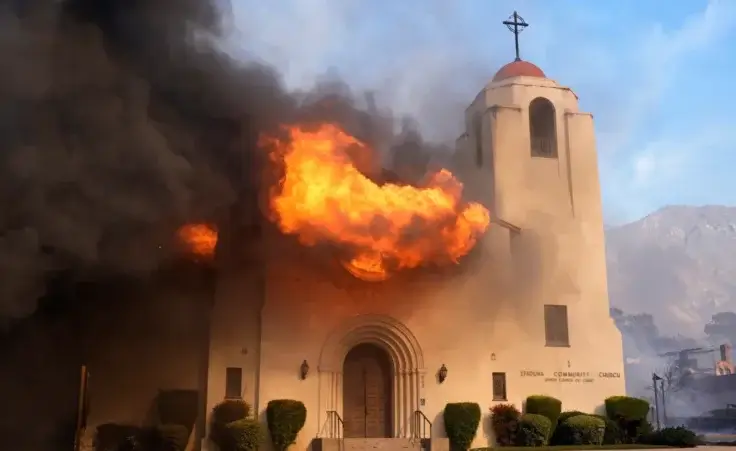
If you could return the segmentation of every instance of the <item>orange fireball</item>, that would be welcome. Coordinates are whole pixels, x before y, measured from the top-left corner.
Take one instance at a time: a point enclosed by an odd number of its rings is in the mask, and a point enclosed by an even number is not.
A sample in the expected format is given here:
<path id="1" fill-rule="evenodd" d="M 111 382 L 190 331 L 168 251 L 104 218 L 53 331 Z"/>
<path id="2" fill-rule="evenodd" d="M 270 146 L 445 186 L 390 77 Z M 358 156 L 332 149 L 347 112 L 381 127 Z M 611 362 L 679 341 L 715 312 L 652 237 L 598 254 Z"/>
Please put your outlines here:
<path id="1" fill-rule="evenodd" d="M 347 269 L 357 277 L 368 280 L 384 280 L 395 270 L 430 264 L 455 263 L 472 249 L 478 238 L 487 228 L 490 222 L 488 210 L 478 203 L 462 203 L 462 185 L 448 170 L 442 170 L 432 176 L 425 187 L 375 183 L 357 169 L 350 157 L 350 152 L 372 152 L 366 145 L 334 125 L 326 124 L 313 130 L 297 126 L 288 128 L 289 140 L 265 137 L 262 143 L 270 148 L 272 160 L 283 166 L 283 178 L 270 194 L 271 219 L 283 233 L 297 236 L 302 244 L 311 246 L 321 242 L 334 243 L 350 250 L 350 258 L 343 262 Z"/>
<path id="2" fill-rule="evenodd" d="M 178 230 L 177 235 L 179 239 L 186 247 L 188 251 L 197 256 L 201 257 L 210 258 L 214 256 L 218 238 L 218 231 L 213 227 L 206 224 L 188 224 L 183 226 Z"/>

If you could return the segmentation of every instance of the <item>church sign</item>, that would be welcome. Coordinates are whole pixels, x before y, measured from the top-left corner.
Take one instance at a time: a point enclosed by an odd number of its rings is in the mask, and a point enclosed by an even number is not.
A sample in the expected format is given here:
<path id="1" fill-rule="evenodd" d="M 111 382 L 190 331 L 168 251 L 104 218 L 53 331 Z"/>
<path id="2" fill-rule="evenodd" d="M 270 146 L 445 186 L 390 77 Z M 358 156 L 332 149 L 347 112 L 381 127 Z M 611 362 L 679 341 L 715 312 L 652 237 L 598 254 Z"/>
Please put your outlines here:
<path id="1" fill-rule="evenodd" d="M 598 379 L 617 379 L 621 378 L 621 373 L 617 372 L 609 372 L 603 371 L 597 372 L 555 371 L 546 375 L 544 371 L 532 370 L 520 370 L 520 377 L 527 378 L 536 378 L 543 379 L 544 382 L 582 383 L 591 383 Z"/>

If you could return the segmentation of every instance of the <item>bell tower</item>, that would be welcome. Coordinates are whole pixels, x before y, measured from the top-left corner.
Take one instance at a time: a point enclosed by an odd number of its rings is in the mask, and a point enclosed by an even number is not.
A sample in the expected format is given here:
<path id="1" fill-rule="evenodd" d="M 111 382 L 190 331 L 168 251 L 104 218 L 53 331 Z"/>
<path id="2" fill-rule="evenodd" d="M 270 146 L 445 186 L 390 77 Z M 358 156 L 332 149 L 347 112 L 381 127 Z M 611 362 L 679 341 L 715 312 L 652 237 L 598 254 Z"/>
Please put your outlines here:
<path id="1" fill-rule="evenodd" d="M 580 111 L 576 94 L 570 89 L 551 79 L 535 64 L 521 59 L 519 53 L 519 34 L 528 24 L 516 12 L 504 23 L 515 35 L 516 58 L 499 69 L 465 111 L 465 131 L 457 141 L 457 157 L 459 166 L 466 176 L 468 192 L 487 203 L 495 219 L 514 225 L 520 230 L 521 241 L 534 240 L 541 261 L 539 270 L 541 298 L 557 292 L 561 303 L 585 298 L 586 310 L 593 309 L 608 317 L 608 303 L 601 196 L 593 119 L 590 113 Z"/>

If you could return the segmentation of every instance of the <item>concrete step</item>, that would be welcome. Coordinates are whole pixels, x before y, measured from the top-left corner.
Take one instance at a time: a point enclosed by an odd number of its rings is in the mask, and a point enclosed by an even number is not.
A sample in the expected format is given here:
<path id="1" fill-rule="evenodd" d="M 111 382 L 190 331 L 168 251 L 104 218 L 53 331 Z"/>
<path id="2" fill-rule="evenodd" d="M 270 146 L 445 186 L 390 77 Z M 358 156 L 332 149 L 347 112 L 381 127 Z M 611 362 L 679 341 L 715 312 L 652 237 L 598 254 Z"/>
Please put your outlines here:
<path id="1" fill-rule="evenodd" d="M 404 438 L 347 438 L 343 439 L 331 438 L 321 438 L 315 440 L 315 446 L 312 448 L 316 451 L 449 451 L 449 444 L 446 438 L 432 439 Z"/>
<path id="2" fill-rule="evenodd" d="M 421 448 L 420 440 L 414 440 L 406 438 L 347 438 L 343 440 L 343 447 L 341 451 L 365 451 L 369 450 L 392 451 L 414 450 L 417 451 Z"/>

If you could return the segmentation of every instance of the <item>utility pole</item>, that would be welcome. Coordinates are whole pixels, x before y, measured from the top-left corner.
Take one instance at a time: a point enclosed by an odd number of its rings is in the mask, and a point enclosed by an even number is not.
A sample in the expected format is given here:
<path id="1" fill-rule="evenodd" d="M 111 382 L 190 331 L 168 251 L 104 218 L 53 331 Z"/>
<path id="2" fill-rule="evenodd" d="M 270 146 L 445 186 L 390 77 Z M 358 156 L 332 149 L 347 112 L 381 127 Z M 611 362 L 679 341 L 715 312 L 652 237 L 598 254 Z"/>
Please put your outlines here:
<path id="1" fill-rule="evenodd" d="M 663 379 L 655 373 L 652 373 L 652 378 L 654 393 L 654 398 L 656 419 L 657 429 L 661 429 L 659 410 L 658 393 L 658 386 L 657 381 L 662 381 Z"/>
<path id="2" fill-rule="evenodd" d="M 82 438 L 87 426 L 87 419 L 89 403 L 88 387 L 89 373 L 86 365 L 81 365 L 80 383 L 78 395 L 78 405 L 74 444 L 74 451 L 78 451 L 80 450 Z"/>
<path id="3" fill-rule="evenodd" d="M 666 406 L 665 386 L 665 381 L 661 379 L 662 406 L 663 416 L 663 424 L 666 428 L 668 423 L 667 419 Z"/>

